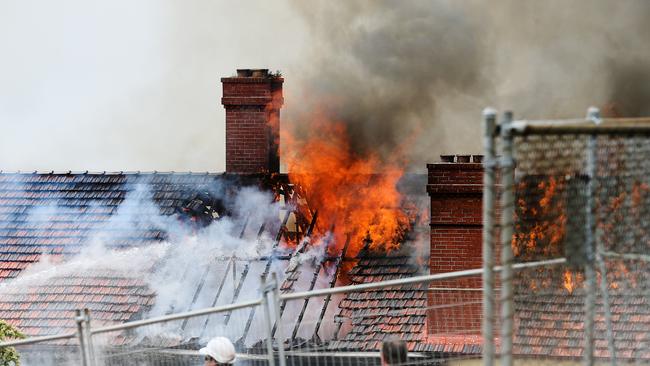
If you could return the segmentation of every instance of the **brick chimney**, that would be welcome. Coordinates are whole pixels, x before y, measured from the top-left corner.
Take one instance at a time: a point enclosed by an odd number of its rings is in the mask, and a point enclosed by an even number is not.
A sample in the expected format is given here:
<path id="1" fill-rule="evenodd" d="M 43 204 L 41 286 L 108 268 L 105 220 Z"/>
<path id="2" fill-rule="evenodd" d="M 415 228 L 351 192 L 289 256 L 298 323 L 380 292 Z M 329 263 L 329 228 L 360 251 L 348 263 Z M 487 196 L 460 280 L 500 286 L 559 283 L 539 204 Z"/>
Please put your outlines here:
<path id="1" fill-rule="evenodd" d="M 266 172 L 270 173 L 279 172 L 279 123 L 280 109 L 283 104 L 282 88 L 283 78 L 270 74 L 267 69 L 238 69 L 236 77 L 222 78 L 223 90 L 222 103 L 226 110 L 226 172 L 233 173 L 255 173 Z"/>
<path id="2" fill-rule="evenodd" d="M 430 244 L 430 274 L 480 268 L 482 264 L 482 208 L 483 172 L 482 155 L 441 155 L 442 162 L 427 165 L 428 171 L 427 191 L 431 199 Z M 432 282 L 428 297 L 429 310 L 427 314 L 427 328 L 429 336 L 460 335 L 480 334 L 481 324 L 481 290 L 480 276 L 461 279 Z"/>

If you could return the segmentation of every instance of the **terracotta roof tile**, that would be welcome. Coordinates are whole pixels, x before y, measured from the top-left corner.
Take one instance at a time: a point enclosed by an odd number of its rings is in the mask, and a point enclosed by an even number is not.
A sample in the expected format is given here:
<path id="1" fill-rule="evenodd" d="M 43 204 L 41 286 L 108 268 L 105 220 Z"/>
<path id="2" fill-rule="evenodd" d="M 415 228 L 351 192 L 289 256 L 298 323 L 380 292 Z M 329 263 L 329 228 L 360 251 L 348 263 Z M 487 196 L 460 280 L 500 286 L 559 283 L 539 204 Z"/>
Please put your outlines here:
<path id="1" fill-rule="evenodd" d="M 336 320 L 344 323 L 349 322 L 351 327 L 349 331 L 339 340 L 330 343 L 328 349 L 365 351 L 378 350 L 383 340 L 390 336 L 397 336 L 406 341 L 410 350 L 421 352 L 431 350 L 428 345 L 422 347 L 426 314 L 426 292 L 422 290 L 422 285 L 404 286 L 346 294 L 345 298 L 339 303 L 340 310 Z M 408 255 L 403 252 L 381 253 L 371 253 L 366 251 L 361 253 L 357 264 L 349 271 L 349 277 L 352 283 L 367 283 L 413 276 L 419 274 L 423 269 L 413 262 Z"/>
<path id="2" fill-rule="evenodd" d="M 513 352 L 533 356 L 549 355 L 562 358 L 581 358 L 584 347 L 584 312 L 585 290 L 580 285 L 570 293 L 561 286 L 534 290 L 530 290 L 526 276 L 517 278 L 515 305 L 517 309 L 523 309 L 515 312 L 515 320 L 518 325 L 514 340 Z M 609 289 L 613 328 L 617 358 L 624 360 L 648 360 L 647 355 L 643 355 L 648 342 L 647 331 L 650 326 L 650 300 L 645 289 L 632 286 L 624 290 Z M 599 288 L 596 298 L 594 333 L 594 355 L 599 358 L 608 358 L 609 354 L 602 298 Z M 549 269 L 545 276 L 561 276 L 565 268 Z"/>
<path id="3" fill-rule="evenodd" d="M 152 302 L 154 294 L 140 279 L 126 278 L 117 274 L 112 278 L 105 278 L 105 274 L 97 275 L 92 275 L 84 277 L 56 277 L 48 279 L 45 283 L 33 286 L 8 287 L 4 289 L 0 301 L 0 314 L 3 319 L 20 328 L 25 334 L 33 336 L 56 333 L 63 329 L 74 328 L 74 313 L 76 309 L 89 308 L 93 314 L 93 318 L 107 322 L 121 321 L 128 320 L 148 309 Z M 93 293 L 105 294 L 110 293 L 118 296 L 94 295 Z M 112 284 L 115 286 L 104 286 L 104 284 Z"/>

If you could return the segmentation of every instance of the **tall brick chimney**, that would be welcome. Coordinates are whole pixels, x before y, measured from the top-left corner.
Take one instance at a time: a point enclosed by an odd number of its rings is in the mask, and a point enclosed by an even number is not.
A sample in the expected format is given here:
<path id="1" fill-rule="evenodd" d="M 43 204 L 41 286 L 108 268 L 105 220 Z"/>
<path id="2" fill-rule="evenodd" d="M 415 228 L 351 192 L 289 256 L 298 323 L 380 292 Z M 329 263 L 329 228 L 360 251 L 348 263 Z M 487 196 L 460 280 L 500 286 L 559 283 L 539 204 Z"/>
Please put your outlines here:
<path id="1" fill-rule="evenodd" d="M 441 155 L 442 162 L 427 165 L 428 171 L 427 191 L 431 199 L 430 242 L 430 274 L 480 268 L 482 264 L 482 211 L 483 171 L 482 156 L 458 155 Z M 480 276 L 476 277 L 430 283 L 435 289 L 429 291 L 428 301 L 430 310 L 427 314 L 427 328 L 429 336 L 480 334 L 481 324 L 481 285 Z"/>
<path id="2" fill-rule="evenodd" d="M 236 77 L 222 78 L 223 90 L 222 103 L 226 110 L 226 172 L 233 173 L 242 173 L 279 172 L 279 123 L 280 109 L 283 104 L 282 88 L 283 78 L 270 74 L 267 69 L 238 69 Z"/>

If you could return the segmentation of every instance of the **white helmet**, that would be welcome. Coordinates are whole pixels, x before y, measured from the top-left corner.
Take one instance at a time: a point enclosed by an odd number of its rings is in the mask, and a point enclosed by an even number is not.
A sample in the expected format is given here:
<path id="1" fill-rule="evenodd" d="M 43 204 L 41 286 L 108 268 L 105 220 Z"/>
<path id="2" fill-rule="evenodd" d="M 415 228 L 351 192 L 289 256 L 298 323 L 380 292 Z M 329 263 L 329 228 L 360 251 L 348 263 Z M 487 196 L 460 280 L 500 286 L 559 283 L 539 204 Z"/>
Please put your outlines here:
<path id="1" fill-rule="evenodd" d="M 230 364 L 235 362 L 236 354 L 234 346 L 228 338 L 222 337 L 216 337 L 209 341 L 206 347 L 200 349 L 199 352 L 201 354 L 210 356 L 220 364 Z"/>

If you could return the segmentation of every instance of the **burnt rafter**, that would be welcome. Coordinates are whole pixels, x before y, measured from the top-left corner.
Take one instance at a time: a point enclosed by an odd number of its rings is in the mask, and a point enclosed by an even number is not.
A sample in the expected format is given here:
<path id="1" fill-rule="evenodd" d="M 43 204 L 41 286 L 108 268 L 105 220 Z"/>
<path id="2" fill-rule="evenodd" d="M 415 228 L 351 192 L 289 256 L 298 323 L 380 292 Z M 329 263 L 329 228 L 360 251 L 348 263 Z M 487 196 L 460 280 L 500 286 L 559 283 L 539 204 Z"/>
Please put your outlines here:
<path id="1" fill-rule="evenodd" d="M 295 219 L 295 227 L 291 228 L 285 227 L 286 231 L 285 235 L 287 240 L 299 243 L 306 237 L 310 236 L 314 229 L 313 225 L 317 224 L 317 220 L 313 216 L 317 215 L 317 211 L 310 206 L 303 188 L 297 184 L 292 184 L 288 183 L 284 189 L 286 206 L 291 209 Z"/>
<path id="2" fill-rule="evenodd" d="M 192 198 L 188 200 L 179 208 L 179 212 L 190 221 L 201 227 L 209 225 L 212 221 L 216 220 L 225 215 L 229 214 L 226 209 L 226 205 L 221 198 L 215 197 L 208 192 L 197 192 Z"/>
<path id="3" fill-rule="evenodd" d="M 329 284 L 330 289 L 335 287 L 342 264 L 346 259 L 347 252 L 351 238 L 350 234 L 346 234 L 346 242 L 340 256 L 336 259 L 335 268 L 335 272 Z M 316 324 L 313 336 L 313 340 L 318 343 L 320 340 L 318 333 L 320 329 L 322 322 L 328 307 L 331 300 L 332 295 L 329 293 L 326 297 Z"/>
<path id="4" fill-rule="evenodd" d="M 230 271 L 231 265 L 232 267 L 235 259 L 233 253 L 233 255 L 228 262 L 228 264 L 226 268 L 223 276 L 220 282 L 219 286 L 211 304 L 211 307 L 215 307 L 222 291 L 224 286 L 227 279 L 227 273 Z M 203 326 L 201 333 L 202 331 L 200 338 L 202 338 L 207 328 L 207 327 L 210 317 L 206 317 Z"/>
<path id="5" fill-rule="evenodd" d="M 207 266 L 202 276 L 199 284 L 196 290 L 191 304 L 190 309 L 194 306 L 205 283 L 211 266 Z M 215 306 L 224 284 L 229 269 L 232 264 L 233 268 L 233 275 L 235 272 L 235 263 L 236 257 L 234 251 L 227 268 L 224 273 L 224 277 L 222 282 L 216 295 L 213 301 L 213 306 Z M 250 214 L 248 214 L 245 219 L 241 230 L 239 235 L 239 239 L 243 238 L 246 229 L 250 218 Z M 181 329 L 184 330 L 189 319 L 185 319 L 182 324 Z M 209 318 L 206 318 L 202 332 L 203 332 L 207 323 Z M 233 303 L 235 300 L 233 298 Z"/>
<path id="6" fill-rule="evenodd" d="M 305 237 L 297 249 L 295 250 L 294 255 L 287 268 L 286 273 L 285 280 L 281 287 L 283 290 L 290 287 L 289 282 L 294 282 L 299 273 L 298 270 L 299 264 L 297 260 L 300 255 L 304 252 L 309 244 L 318 216 L 318 210 L 312 215 L 312 219 Z M 281 320 L 287 301 L 283 300 L 280 305 L 279 314 Z M 277 329 L 277 320 L 273 327 L 271 334 L 274 336 Z M 316 273 L 316 278 L 320 269 L 320 264 Z"/>
<path id="7" fill-rule="evenodd" d="M 274 257 L 274 253 L 276 250 L 282 238 L 283 231 L 284 230 L 280 229 L 277 234 L 269 255 L 267 259 L 264 271 L 261 278 L 265 281 L 268 276 Z M 242 336 L 236 343 L 243 343 L 247 336 L 251 326 L 255 313 L 256 307 L 252 307 L 250 312 L 249 317 L 243 331 Z M 292 211 L 286 210 L 282 223 L 281 228 L 285 226 Z"/>
<path id="8" fill-rule="evenodd" d="M 245 264 L 245 266 L 241 276 L 239 282 L 236 287 L 233 296 L 232 303 L 235 303 L 238 298 L 244 283 L 248 275 L 252 260 L 250 258 Z M 257 235 L 257 241 L 259 241 L 266 225 L 262 224 L 259 229 Z M 227 325 L 232 315 L 232 311 L 229 311 L 225 317 L 224 324 Z M 236 273 L 233 266 L 233 275 Z M 235 280 L 233 277 L 233 281 Z M 234 253 L 233 256 L 234 259 Z M 233 264 L 234 267 L 234 261 Z"/>
<path id="9" fill-rule="evenodd" d="M 296 339 L 297 334 L 301 323 L 308 305 L 310 298 L 305 298 L 300 312 L 295 324 L 292 334 L 291 339 Z M 320 272 L 326 260 L 325 256 L 317 260 L 318 262 L 315 267 L 309 287 L 308 291 L 312 291 L 314 288 L 318 278 Z M 325 251 L 327 252 L 332 239 L 333 234 L 332 234 L 330 234 L 323 245 L 325 245 Z M 329 232 L 333 233 L 334 229 L 333 226 Z"/>

